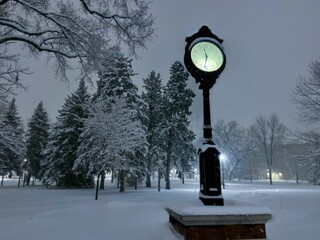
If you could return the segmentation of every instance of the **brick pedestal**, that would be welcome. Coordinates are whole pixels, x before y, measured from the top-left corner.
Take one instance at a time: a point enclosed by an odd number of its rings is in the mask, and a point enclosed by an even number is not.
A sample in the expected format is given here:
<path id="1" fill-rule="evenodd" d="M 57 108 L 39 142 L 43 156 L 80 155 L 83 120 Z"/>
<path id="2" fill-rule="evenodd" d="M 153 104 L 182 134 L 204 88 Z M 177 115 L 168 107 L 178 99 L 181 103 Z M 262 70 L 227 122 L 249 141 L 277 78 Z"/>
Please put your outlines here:
<path id="1" fill-rule="evenodd" d="M 209 240 L 244 239 L 248 240 L 259 239 L 267 239 L 266 232 L 265 223 L 272 218 L 268 209 L 262 208 L 256 208 L 218 207 L 203 207 L 193 207 L 178 209 L 167 208 L 166 210 L 169 214 L 169 220 L 175 230 L 182 235 L 183 235 L 185 240 Z"/>

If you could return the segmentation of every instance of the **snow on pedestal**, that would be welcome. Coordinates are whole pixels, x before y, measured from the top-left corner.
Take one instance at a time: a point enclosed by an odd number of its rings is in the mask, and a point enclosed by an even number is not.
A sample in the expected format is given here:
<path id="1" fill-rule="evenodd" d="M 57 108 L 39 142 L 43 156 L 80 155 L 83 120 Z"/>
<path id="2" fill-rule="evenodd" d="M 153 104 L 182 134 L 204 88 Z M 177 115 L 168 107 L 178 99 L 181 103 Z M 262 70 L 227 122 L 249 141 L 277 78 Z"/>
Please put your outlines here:
<path id="1" fill-rule="evenodd" d="M 265 223 L 272 218 L 269 208 L 254 207 L 218 206 L 199 206 L 197 207 L 170 208 L 166 208 L 166 210 L 169 214 L 169 219 L 174 229 L 185 237 L 186 240 L 205 240 L 240 239 L 266 239 L 266 234 Z"/>

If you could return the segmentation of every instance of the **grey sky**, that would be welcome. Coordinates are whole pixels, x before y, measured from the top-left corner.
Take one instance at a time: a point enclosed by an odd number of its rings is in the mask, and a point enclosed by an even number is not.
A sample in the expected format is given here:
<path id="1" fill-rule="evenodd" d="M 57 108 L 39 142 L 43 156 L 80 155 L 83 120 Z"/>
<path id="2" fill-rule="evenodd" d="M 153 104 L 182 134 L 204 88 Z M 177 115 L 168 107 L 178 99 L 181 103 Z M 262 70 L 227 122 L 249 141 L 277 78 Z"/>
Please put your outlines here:
<path id="1" fill-rule="evenodd" d="M 161 74 L 165 84 L 169 77 L 169 68 L 176 60 L 183 61 L 185 42 L 185 37 L 192 35 L 203 25 L 207 25 L 214 33 L 224 40 L 223 44 L 227 58 L 227 64 L 225 69 L 211 91 L 211 112 L 213 124 L 217 119 L 235 120 L 244 126 L 249 126 L 258 115 L 267 115 L 276 113 L 284 124 L 291 128 L 302 127 L 296 120 L 297 116 L 295 106 L 290 103 L 289 97 L 299 75 L 305 75 L 310 61 L 320 58 L 320 0 L 266 0 L 262 1 L 250 0 L 196 0 L 155 0 L 151 5 L 153 14 L 157 17 L 155 26 L 157 36 L 148 46 L 148 50 L 138 50 L 139 59 L 134 61 L 133 66 L 135 72 L 140 74 L 133 79 L 138 86 L 142 86 L 142 80 L 153 70 Z M 51 119 L 54 119 L 65 98 L 70 92 L 65 84 L 54 79 L 54 74 L 45 64 L 42 57 L 37 63 L 28 59 L 28 64 L 32 64 L 33 75 L 25 78 L 30 86 L 29 91 L 25 93 L 20 91 L 17 100 L 19 111 L 25 120 L 30 118 L 38 102 L 42 99 Z M 200 133 L 202 124 L 202 98 L 201 93 L 190 76 L 190 87 L 194 89 L 197 96 L 192 107 L 192 128 L 195 132 Z M 79 82 L 71 81 L 69 90 L 73 91 Z"/>

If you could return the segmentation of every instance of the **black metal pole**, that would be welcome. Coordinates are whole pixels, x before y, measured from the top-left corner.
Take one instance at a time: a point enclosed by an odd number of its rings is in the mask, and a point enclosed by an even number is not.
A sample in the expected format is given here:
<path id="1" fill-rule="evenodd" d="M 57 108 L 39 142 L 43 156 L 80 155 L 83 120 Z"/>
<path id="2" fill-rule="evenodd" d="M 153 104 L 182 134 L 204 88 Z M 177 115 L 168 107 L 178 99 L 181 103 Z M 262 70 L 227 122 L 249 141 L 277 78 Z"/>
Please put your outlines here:
<path id="1" fill-rule="evenodd" d="M 209 93 L 210 88 L 208 87 L 204 87 L 203 90 L 203 135 L 205 143 L 210 144 L 214 144 L 212 140 L 212 129 L 211 125 L 210 106 L 210 91 Z"/>
<path id="2" fill-rule="evenodd" d="M 213 84 L 202 84 L 199 88 L 203 90 L 203 139 L 204 137 L 203 146 L 203 153 L 202 150 L 199 154 L 200 176 L 200 194 L 199 199 L 206 205 L 224 205 L 224 201 L 222 196 L 221 187 L 221 174 L 220 163 L 219 158 L 220 152 L 216 149 L 215 144 L 212 139 L 212 131 L 210 109 L 210 94 L 209 92 Z"/>

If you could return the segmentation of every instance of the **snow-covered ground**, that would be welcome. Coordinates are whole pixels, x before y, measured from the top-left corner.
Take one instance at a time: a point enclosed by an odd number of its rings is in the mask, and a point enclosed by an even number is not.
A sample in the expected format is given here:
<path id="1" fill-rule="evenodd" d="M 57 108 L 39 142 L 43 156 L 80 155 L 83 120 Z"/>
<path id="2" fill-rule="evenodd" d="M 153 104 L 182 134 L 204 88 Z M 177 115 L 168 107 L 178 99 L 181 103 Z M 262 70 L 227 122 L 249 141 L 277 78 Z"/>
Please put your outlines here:
<path id="1" fill-rule="evenodd" d="M 106 190 L 100 191 L 99 200 L 94 201 L 94 189 L 64 189 L 46 188 L 42 186 L 32 186 L 18 189 L 12 182 L 6 181 L 4 187 L 0 187 L 0 239 L 21 240 L 121 240 L 129 239 L 134 240 L 174 240 L 182 239 L 171 230 L 165 207 L 174 205 L 179 206 L 203 206 L 198 199 L 198 182 L 189 179 L 183 186 L 179 181 L 172 180 L 172 190 L 162 190 L 158 193 L 156 188 L 148 189 L 141 187 L 137 190 L 127 189 L 125 193 L 120 193 L 113 185 L 107 184 Z M 229 206 L 247 207 L 254 206 L 269 208 L 272 214 L 272 219 L 266 224 L 268 240 L 320 240 L 320 187 L 302 184 L 284 183 L 275 182 L 273 186 L 263 183 L 238 183 L 228 184 L 223 193 L 225 200 L 225 209 Z"/>

